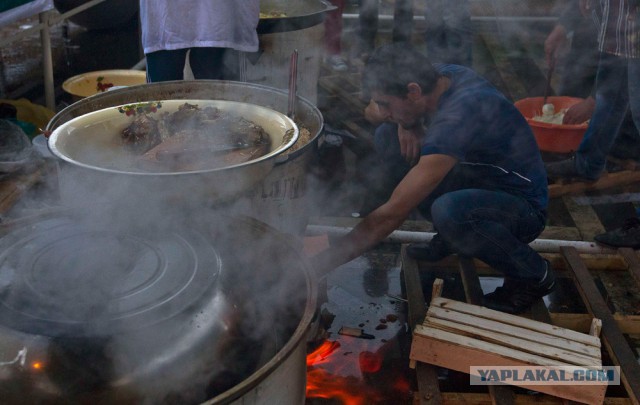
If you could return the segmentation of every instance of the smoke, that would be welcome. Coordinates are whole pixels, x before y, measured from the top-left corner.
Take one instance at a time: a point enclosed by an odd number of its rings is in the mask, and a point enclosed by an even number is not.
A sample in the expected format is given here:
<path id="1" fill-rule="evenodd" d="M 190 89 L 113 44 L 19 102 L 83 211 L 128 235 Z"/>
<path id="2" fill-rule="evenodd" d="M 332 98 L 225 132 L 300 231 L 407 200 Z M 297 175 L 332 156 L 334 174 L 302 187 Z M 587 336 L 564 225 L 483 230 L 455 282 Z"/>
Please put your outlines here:
<path id="1" fill-rule="evenodd" d="M 43 279 L 39 288 L 47 292 L 47 300 L 64 299 L 58 315 L 85 322 L 82 326 L 66 329 L 63 324 L 49 351 L 55 353 L 59 368 L 67 354 L 74 359 L 71 372 L 88 379 L 87 387 L 109 384 L 109 389 L 139 403 L 198 403 L 234 386 L 271 359 L 287 344 L 301 321 L 309 295 L 306 265 L 299 255 L 300 242 L 296 238 L 306 227 L 305 155 L 275 166 L 259 166 L 259 170 L 234 170 L 171 176 L 117 173 L 58 160 L 59 203 L 66 214 L 48 216 L 15 238 L 35 240 L 32 252 L 48 262 L 49 284 Z M 244 85 L 212 83 L 193 85 L 186 83 L 159 85 L 149 99 L 236 99 L 285 111 L 287 95 L 263 88 L 247 89 Z M 107 105 L 118 105 L 131 96 L 119 89 L 96 100 L 73 106 L 59 117 L 64 120 Z M 92 341 L 98 337 L 96 362 L 110 362 L 106 367 L 82 365 L 83 351 L 68 343 L 68 335 L 79 334 L 78 346 L 84 337 Z M 306 103 L 299 110 L 300 119 L 317 135 L 321 122 Z M 0 281 L 3 291 L 16 289 L 14 273 L 4 276 L 12 267 L 0 262 Z M 55 227 L 42 230 L 38 224 L 49 221 L 72 222 L 65 234 Z M 47 235 L 49 245 L 37 243 L 42 234 Z M 80 383 L 76 395 L 85 395 Z M 70 381 L 55 380 L 63 386 Z"/>

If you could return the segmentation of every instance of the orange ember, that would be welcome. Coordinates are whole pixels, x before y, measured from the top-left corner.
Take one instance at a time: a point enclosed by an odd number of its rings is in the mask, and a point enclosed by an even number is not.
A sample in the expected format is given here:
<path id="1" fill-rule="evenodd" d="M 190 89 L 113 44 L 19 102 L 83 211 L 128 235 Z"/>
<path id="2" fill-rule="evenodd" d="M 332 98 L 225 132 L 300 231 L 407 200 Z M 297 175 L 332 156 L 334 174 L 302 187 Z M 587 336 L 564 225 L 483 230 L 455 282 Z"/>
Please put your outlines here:
<path id="1" fill-rule="evenodd" d="M 317 349 L 307 355 L 307 387 L 306 394 L 307 398 L 318 398 L 334 400 L 346 405 L 363 405 L 373 403 L 380 403 L 383 399 L 378 387 L 369 387 L 362 375 L 380 370 L 382 362 L 379 354 L 368 352 L 361 353 L 359 357 L 351 351 L 345 351 L 339 342 L 324 341 Z M 360 372 L 356 377 L 352 372 L 355 368 Z M 348 375 L 336 375 L 343 372 Z"/>
<path id="2" fill-rule="evenodd" d="M 340 343 L 338 342 L 324 341 L 320 346 L 311 353 L 307 355 L 306 363 L 308 367 L 319 364 L 321 364 L 333 353 L 340 347 Z"/>
<path id="3" fill-rule="evenodd" d="M 307 385 L 306 394 L 307 398 L 319 398 L 337 400 L 346 405 L 364 405 L 379 401 L 379 395 L 370 388 L 366 387 L 363 383 L 354 377 L 340 377 L 329 373 L 321 369 L 307 369 Z"/>

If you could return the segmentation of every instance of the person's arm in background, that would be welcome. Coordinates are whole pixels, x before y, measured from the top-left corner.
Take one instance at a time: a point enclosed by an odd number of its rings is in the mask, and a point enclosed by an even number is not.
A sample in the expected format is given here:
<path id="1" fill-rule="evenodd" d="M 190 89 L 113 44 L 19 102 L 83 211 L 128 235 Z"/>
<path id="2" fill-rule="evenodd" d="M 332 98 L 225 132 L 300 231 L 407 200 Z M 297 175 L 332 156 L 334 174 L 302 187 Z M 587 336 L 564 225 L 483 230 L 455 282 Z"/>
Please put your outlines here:
<path id="1" fill-rule="evenodd" d="M 559 17 L 558 21 L 544 42 L 545 60 L 550 67 L 555 63 L 563 52 L 566 52 L 571 43 L 570 37 L 575 29 L 581 24 L 587 24 L 592 23 L 584 13 L 588 13 L 587 0 L 572 0 L 565 8 Z M 589 120 L 595 107 L 595 101 L 593 94 L 595 87 L 594 83 L 592 95 L 569 108 L 566 112 L 563 119 L 563 124 L 580 124 Z"/>
<path id="2" fill-rule="evenodd" d="M 596 86 L 594 81 L 590 95 L 582 101 L 574 105 L 568 109 L 563 118 L 563 124 L 572 125 L 582 124 L 590 119 L 595 108 L 595 94 Z M 591 19 L 592 0 L 573 0 L 578 5 L 572 5 L 572 8 L 576 8 L 579 13 L 572 9 L 572 16 L 567 16 L 563 23 L 568 26 L 574 28 L 577 26 L 571 24 L 595 24 Z"/>

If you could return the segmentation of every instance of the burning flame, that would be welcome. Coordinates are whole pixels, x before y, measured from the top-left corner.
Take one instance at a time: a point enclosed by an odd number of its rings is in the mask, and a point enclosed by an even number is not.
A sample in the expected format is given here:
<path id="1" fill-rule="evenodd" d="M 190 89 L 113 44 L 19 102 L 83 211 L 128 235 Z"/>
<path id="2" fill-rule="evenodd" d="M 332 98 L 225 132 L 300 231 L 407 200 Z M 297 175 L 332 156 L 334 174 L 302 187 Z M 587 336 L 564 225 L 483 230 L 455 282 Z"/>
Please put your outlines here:
<path id="1" fill-rule="evenodd" d="M 365 405 L 373 403 L 384 403 L 384 395 L 379 386 L 369 386 L 364 376 L 379 372 L 382 368 L 383 358 L 379 352 L 363 351 L 359 355 L 353 355 L 354 351 L 345 351 L 340 342 L 324 341 L 320 346 L 307 355 L 307 385 L 306 394 L 307 398 L 321 398 L 339 402 L 346 405 Z M 393 378 L 385 389 L 408 394 L 411 386 L 405 378 Z M 348 375 L 337 375 L 342 371 L 348 373 L 355 368 L 360 371 L 361 376 Z"/>

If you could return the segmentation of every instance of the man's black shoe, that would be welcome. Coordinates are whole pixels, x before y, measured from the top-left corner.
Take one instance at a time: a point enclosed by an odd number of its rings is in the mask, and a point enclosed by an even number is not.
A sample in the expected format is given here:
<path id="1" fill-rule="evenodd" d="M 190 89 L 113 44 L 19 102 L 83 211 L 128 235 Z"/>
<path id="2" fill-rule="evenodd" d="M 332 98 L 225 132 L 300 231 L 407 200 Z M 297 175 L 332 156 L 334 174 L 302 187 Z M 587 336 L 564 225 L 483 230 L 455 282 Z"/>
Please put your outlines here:
<path id="1" fill-rule="evenodd" d="M 547 177 L 552 180 L 564 179 L 571 180 L 576 180 L 587 181 L 591 182 L 597 180 L 597 178 L 588 178 L 582 175 L 577 171 L 575 163 L 575 156 L 572 156 L 571 158 L 555 162 L 546 163 L 545 168 L 547 172 Z"/>
<path id="2" fill-rule="evenodd" d="M 491 309 L 512 314 L 518 314 L 523 312 L 530 308 L 536 301 L 552 292 L 555 287 L 555 276 L 549 262 L 545 258 L 546 272 L 542 280 L 538 283 L 532 283 L 528 281 L 517 280 L 506 278 L 502 286 L 497 288 L 494 292 L 485 295 L 484 300 L 484 306 Z"/>
<path id="3" fill-rule="evenodd" d="M 635 249 L 640 249 L 640 219 L 633 217 L 625 220 L 621 227 L 595 236 L 594 239 L 599 243 L 613 247 L 627 247 Z"/>
<path id="4" fill-rule="evenodd" d="M 407 254 L 411 257 L 417 260 L 433 262 L 439 261 L 447 257 L 453 253 L 448 244 L 436 233 L 429 243 L 412 243 L 407 248 Z"/>

